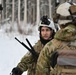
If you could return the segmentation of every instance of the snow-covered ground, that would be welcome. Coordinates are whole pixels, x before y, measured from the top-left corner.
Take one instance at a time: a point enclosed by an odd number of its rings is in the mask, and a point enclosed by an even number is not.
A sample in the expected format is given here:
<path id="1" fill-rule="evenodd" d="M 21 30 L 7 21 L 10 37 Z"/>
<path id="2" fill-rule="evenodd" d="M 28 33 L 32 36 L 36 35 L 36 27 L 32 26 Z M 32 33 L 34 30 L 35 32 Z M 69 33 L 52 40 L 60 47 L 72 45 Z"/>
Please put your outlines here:
<path id="1" fill-rule="evenodd" d="M 5 37 L 1 37 L 0 40 L 0 75 L 9 75 L 13 67 L 15 67 L 20 60 L 28 50 L 26 49 L 19 43 L 13 38 L 12 39 L 4 36 Z M 28 38 L 32 45 L 36 44 L 34 43 L 37 42 L 38 38 L 38 37 L 39 36 L 25 36 Z M 29 45 L 27 44 L 25 39 L 22 39 L 22 36 L 21 38 L 19 37 L 16 38 L 20 39 L 21 42 L 22 40 L 25 44 Z"/>
<path id="2" fill-rule="evenodd" d="M 37 34 L 38 32 L 39 31 L 35 32 L 37 31 L 33 32 L 37 35 L 25 35 L 27 36 L 18 34 L 14 33 L 16 34 L 10 33 L 12 34 L 8 33 L 7 34 L 5 33 L 0 29 L 0 75 L 10 75 L 10 73 L 13 67 L 14 68 L 15 67 L 24 55 L 24 53 L 25 55 L 28 50 L 21 45 L 20 43 L 15 40 L 15 36 L 16 37 L 21 41 L 28 45 L 25 39 L 28 38 L 28 39 L 33 46 L 37 41 L 39 38 Z M 26 72 L 24 73 L 22 74 L 25 75 L 26 75 L 27 72 Z"/>

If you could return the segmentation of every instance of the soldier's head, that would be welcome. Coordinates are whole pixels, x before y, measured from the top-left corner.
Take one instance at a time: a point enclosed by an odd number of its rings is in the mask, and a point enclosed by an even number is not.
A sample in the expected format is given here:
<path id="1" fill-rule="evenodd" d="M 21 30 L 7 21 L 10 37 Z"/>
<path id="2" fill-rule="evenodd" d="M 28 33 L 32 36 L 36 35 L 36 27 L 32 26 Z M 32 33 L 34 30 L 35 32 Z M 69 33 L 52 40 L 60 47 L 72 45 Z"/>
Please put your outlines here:
<path id="1" fill-rule="evenodd" d="M 66 2 L 64 3 L 59 5 L 56 10 L 56 15 L 55 13 L 56 17 L 54 18 L 54 22 L 58 23 L 60 26 L 60 28 L 62 28 L 66 27 L 68 23 L 76 23 L 76 5 L 72 3 L 73 4 Z"/>
<path id="2" fill-rule="evenodd" d="M 39 26 L 38 29 L 40 33 L 40 39 L 43 43 L 44 42 L 45 45 L 46 43 L 47 42 L 53 38 L 55 33 L 55 30 L 53 21 L 46 16 L 42 16 L 40 20 Z"/>

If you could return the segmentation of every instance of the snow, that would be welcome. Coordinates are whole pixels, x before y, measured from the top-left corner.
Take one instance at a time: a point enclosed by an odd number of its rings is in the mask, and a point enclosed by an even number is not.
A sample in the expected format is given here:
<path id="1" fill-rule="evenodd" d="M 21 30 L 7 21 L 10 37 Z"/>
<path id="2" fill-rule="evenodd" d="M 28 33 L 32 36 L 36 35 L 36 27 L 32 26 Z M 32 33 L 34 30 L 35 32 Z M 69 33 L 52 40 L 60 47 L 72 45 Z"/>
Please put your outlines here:
<path id="1" fill-rule="evenodd" d="M 15 40 L 15 37 L 17 37 L 20 41 L 26 43 L 24 44 L 28 45 L 25 39 L 28 38 L 28 39 L 33 46 L 35 44 L 39 38 L 37 34 L 38 30 L 37 33 L 34 29 L 35 32 L 33 33 L 36 35 L 30 34 L 32 35 L 21 35 L 17 33 L 5 33 L 1 28 L 0 30 L 0 75 L 10 75 L 12 68 L 13 68 L 18 64 L 21 59 L 26 53 L 28 50 L 22 46 L 19 42 Z M 21 75 L 25 75 L 28 73 L 26 72 L 25 72 Z"/>

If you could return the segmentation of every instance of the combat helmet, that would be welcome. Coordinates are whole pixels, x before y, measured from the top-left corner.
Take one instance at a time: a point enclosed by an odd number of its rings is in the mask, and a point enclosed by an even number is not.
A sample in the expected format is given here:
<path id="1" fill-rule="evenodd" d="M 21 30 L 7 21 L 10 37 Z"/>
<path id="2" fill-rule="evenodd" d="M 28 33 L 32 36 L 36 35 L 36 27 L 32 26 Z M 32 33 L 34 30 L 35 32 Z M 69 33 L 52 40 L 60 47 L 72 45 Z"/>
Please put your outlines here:
<path id="1" fill-rule="evenodd" d="M 73 3 L 66 2 L 61 4 L 57 7 L 56 12 L 56 16 L 57 14 L 56 20 L 57 18 L 57 23 L 60 25 L 66 25 L 66 23 L 71 23 L 75 21 L 76 21 L 76 5 Z"/>
<path id="2" fill-rule="evenodd" d="M 54 22 L 49 18 L 48 17 L 47 15 L 44 16 L 42 16 L 40 20 L 40 24 L 39 22 L 38 27 L 39 25 L 38 29 L 40 32 L 40 27 L 45 26 L 49 28 L 54 30 L 55 32 L 56 30 L 54 26 Z"/>

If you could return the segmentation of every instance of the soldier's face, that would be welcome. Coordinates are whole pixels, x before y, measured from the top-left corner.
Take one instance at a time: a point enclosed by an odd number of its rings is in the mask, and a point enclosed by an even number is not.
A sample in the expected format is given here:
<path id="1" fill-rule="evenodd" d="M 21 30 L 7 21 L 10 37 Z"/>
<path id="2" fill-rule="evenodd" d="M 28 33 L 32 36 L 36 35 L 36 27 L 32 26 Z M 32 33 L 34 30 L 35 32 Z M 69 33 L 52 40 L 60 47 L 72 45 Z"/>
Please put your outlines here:
<path id="1" fill-rule="evenodd" d="M 53 31 L 49 28 L 45 26 L 44 25 L 41 29 L 41 37 L 46 40 L 50 40 L 51 39 L 50 35 L 51 36 Z"/>

